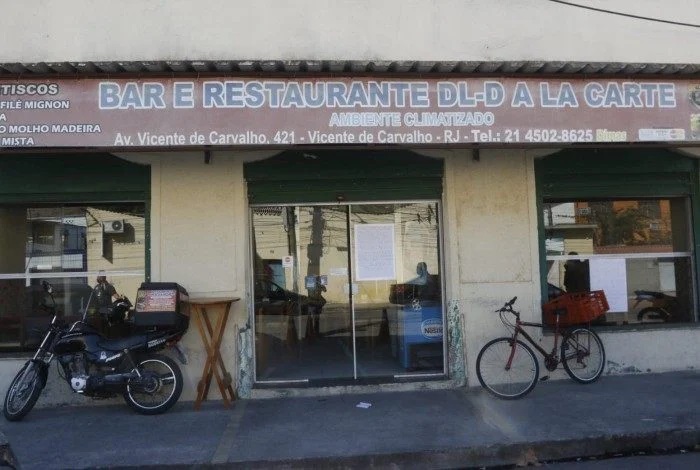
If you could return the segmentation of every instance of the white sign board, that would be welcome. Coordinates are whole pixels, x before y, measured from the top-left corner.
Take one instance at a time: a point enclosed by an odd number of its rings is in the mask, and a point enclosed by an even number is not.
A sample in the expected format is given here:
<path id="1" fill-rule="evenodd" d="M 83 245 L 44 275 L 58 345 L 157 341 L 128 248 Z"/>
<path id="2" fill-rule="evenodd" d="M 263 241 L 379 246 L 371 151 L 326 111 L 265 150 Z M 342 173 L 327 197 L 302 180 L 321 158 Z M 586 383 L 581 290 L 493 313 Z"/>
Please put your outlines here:
<path id="1" fill-rule="evenodd" d="M 590 290 L 604 290 L 611 312 L 628 312 L 628 305 L 626 267 L 625 259 L 619 258 L 604 258 L 598 259 L 594 258 L 589 260 L 590 272 Z"/>
<path id="2" fill-rule="evenodd" d="M 396 280 L 394 241 L 394 224 L 358 224 L 354 226 L 355 252 L 355 279 L 359 281 L 382 280 Z"/>
<path id="3" fill-rule="evenodd" d="M 294 258 L 295 257 L 287 255 L 289 256 L 284 256 L 282 259 L 282 264 L 283 268 L 292 268 L 294 264 Z"/>

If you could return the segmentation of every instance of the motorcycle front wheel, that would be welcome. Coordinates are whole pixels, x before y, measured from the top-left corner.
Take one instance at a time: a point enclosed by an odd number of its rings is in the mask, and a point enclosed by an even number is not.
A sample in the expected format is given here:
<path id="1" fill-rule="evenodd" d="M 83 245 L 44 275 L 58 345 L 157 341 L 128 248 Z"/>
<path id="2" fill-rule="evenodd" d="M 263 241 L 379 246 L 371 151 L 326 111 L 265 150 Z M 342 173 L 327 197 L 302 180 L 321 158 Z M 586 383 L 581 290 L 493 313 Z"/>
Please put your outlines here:
<path id="1" fill-rule="evenodd" d="M 40 367 L 36 362 L 28 361 L 20 370 L 16 375 L 10 385 L 5 397 L 3 412 L 5 417 L 9 421 L 20 421 L 33 408 L 38 399 L 42 389 Z"/>
<path id="2" fill-rule="evenodd" d="M 134 372 L 138 372 L 139 377 L 129 381 L 123 396 L 127 404 L 138 413 L 148 415 L 161 414 L 171 408 L 178 400 L 181 394 L 183 386 L 182 374 L 177 364 L 167 356 L 155 355 L 140 360 Z"/>

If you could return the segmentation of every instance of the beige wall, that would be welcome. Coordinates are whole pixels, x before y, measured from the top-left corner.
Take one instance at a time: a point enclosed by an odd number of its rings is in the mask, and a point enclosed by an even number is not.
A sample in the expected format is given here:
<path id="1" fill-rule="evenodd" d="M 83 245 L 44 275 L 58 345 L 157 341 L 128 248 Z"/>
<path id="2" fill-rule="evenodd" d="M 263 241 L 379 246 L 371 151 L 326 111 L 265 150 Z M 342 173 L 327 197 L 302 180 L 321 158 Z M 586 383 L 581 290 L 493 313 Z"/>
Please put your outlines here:
<path id="1" fill-rule="evenodd" d="M 64 0 L 59 2 L 43 0 L 0 0 L 0 28 L 3 32 L 3 46 L 0 50 L 0 62 L 124 61 L 193 60 L 349 60 L 388 61 L 403 60 L 481 61 L 574 61 L 648 63 L 698 63 L 696 29 L 623 17 L 542 1 L 482 0 L 319 0 L 234 2 L 223 0 L 122 0 L 117 4 L 93 0 Z M 637 15 L 686 22 L 696 22 L 700 16 L 700 3 L 695 0 L 676 0 L 661 2 L 657 0 L 588 0 L 585 5 Z"/>
<path id="2" fill-rule="evenodd" d="M 446 245 L 446 260 L 450 277 L 448 299 L 457 301 L 463 317 L 467 378 L 470 385 L 476 385 L 475 364 L 477 353 L 487 341 L 505 333 L 498 316 L 494 311 L 515 295 L 519 297 L 516 305 L 523 313 L 523 319 L 539 320 L 540 292 L 535 201 L 534 156 L 523 150 L 481 150 L 478 161 L 472 158 L 471 151 L 454 151 L 446 161 L 446 207 L 445 218 L 446 240 L 455 240 Z"/>
<path id="3" fill-rule="evenodd" d="M 151 221 L 151 276 L 153 281 L 178 282 L 187 290 L 191 298 L 212 297 L 237 297 L 242 299 L 233 305 L 223 340 L 221 349 L 227 369 L 234 375 L 238 366 L 236 348 L 237 332 L 247 321 L 247 293 L 248 252 L 247 205 L 242 170 L 242 161 L 225 152 L 216 152 L 210 163 L 205 165 L 202 152 L 143 155 L 136 158 L 149 160 L 152 168 Z M 182 342 L 189 362 L 183 369 L 186 385 L 183 399 L 193 399 L 206 356 L 196 324 L 192 321 L 188 332 Z M 213 385 L 211 395 L 216 396 L 218 392 Z"/>

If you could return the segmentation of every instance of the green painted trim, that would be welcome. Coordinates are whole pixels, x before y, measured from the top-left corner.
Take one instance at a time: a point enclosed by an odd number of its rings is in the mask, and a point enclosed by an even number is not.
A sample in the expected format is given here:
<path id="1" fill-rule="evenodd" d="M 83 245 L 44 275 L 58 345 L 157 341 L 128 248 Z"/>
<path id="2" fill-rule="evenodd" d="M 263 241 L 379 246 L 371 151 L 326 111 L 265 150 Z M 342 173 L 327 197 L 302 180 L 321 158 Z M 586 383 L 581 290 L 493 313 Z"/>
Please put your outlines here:
<path id="1" fill-rule="evenodd" d="M 700 164 L 695 160 L 695 178 L 692 185 L 692 192 L 690 196 L 691 207 L 690 211 L 692 220 L 691 221 L 694 250 L 694 265 L 692 268 L 692 273 L 695 277 L 695 289 L 700 292 L 700 277 L 699 273 L 700 263 Z M 700 308 L 698 307 L 699 297 L 698 292 L 695 293 L 696 303 L 695 307 L 696 315 L 695 321 L 700 320 Z"/>
<path id="2" fill-rule="evenodd" d="M 148 193 L 142 192 L 124 192 L 116 194 L 112 193 L 104 193 L 86 192 L 84 193 L 35 193 L 13 194 L 0 194 L 0 204 L 28 204 L 26 203 L 38 204 L 85 203 L 83 202 L 98 203 L 142 202 L 148 198 Z"/>
<path id="3" fill-rule="evenodd" d="M 589 199 L 595 198 L 681 196 L 689 195 L 697 178 L 697 163 L 694 159 L 663 149 L 568 149 L 535 161 L 536 176 L 539 183 L 542 197 L 552 199 L 568 199 L 572 198 Z"/>
<path id="4" fill-rule="evenodd" d="M 376 179 L 352 180 L 353 179 L 323 180 L 302 179 L 282 182 L 266 182 L 248 183 L 249 199 L 250 204 L 299 203 L 341 202 L 346 203 L 365 201 L 411 200 L 440 199 L 442 192 L 442 178 L 399 178 L 390 180 Z"/>
<path id="5" fill-rule="evenodd" d="M 0 156 L 0 203 L 17 203 L 21 202 L 46 203 L 80 202 L 88 200 L 98 202 L 144 201 L 150 191 L 150 170 L 148 166 L 132 163 L 109 154 L 11 154 Z"/>
<path id="6" fill-rule="evenodd" d="M 265 160 L 244 164 L 244 174 L 248 187 L 248 199 L 251 204 L 341 202 L 433 199 L 440 199 L 442 195 L 443 161 L 423 156 L 407 150 L 322 150 L 302 152 L 297 150 L 289 150 Z"/>
<path id="7" fill-rule="evenodd" d="M 538 239 L 538 249 L 540 272 L 541 302 L 543 304 L 548 301 L 547 276 L 546 251 L 545 232 L 542 214 L 543 214 L 544 199 L 542 195 L 542 183 L 540 178 L 537 178 L 537 172 L 536 175 L 536 204 Z"/>
<path id="8" fill-rule="evenodd" d="M 145 269 L 144 282 L 151 282 L 151 203 L 150 190 L 144 201 L 145 209 L 144 207 L 145 239 L 145 250 L 144 257 Z M 149 165 L 148 169 L 149 173 L 149 187 L 150 185 L 150 179 L 151 169 Z"/>

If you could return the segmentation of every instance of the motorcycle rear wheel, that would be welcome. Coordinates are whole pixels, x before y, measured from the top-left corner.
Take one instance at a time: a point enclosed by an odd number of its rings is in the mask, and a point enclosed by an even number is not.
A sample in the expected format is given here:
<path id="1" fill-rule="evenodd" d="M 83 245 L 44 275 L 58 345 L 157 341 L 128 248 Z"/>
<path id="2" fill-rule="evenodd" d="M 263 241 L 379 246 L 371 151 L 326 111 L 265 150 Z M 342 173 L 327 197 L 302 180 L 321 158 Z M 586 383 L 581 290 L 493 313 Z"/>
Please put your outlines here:
<path id="1" fill-rule="evenodd" d="M 3 413 L 5 417 L 8 421 L 19 421 L 31 411 L 38 399 L 42 389 L 40 368 L 38 364 L 32 361 L 28 361 L 15 376 L 6 394 L 4 402 Z"/>
<path id="2" fill-rule="evenodd" d="M 181 394 L 183 386 L 182 374 L 177 364 L 171 358 L 161 355 L 153 355 L 139 361 L 137 369 L 142 379 L 129 381 L 123 396 L 127 404 L 138 413 L 148 415 L 163 414 L 177 402 Z"/>
<path id="3" fill-rule="evenodd" d="M 668 314 L 661 310 L 654 307 L 649 307 L 641 310 L 638 314 L 638 321 L 645 323 L 659 323 L 668 321 Z"/>

